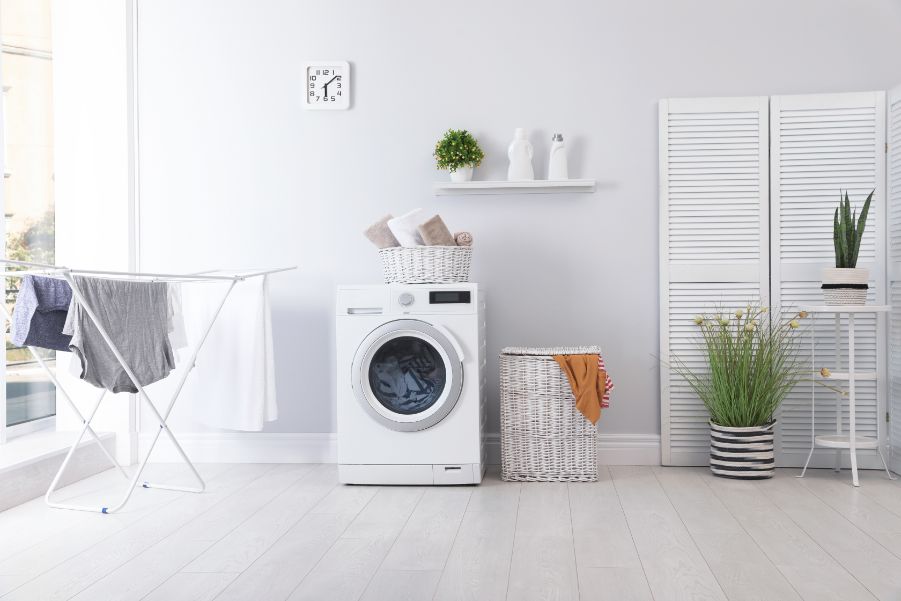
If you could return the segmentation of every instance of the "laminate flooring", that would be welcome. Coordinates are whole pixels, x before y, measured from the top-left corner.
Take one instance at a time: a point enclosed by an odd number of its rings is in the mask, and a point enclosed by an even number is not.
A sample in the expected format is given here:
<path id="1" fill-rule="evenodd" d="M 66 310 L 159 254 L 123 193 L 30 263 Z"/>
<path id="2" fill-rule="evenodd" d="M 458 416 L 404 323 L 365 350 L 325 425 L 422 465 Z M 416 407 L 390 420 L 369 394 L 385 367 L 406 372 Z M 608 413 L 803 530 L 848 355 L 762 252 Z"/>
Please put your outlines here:
<path id="1" fill-rule="evenodd" d="M 901 600 L 901 481 L 890 481 L 881 472 L 862 472 L 862 487 L 851 488 L 848 474 L 813 469 L 804 480 L 796 478 L 797 470 L 779 470 L 772 481 L 744 482 L 715 478 L 704 468 L 602 467 L 598 483 L 503 483 L 493 469 L 478 487 L 389 487 L 339 485 L 334 464 L 200 465 L 209 486 L 204 494 L 138 489 L 123 512 L 108 515 L 48 509 L 40 498 L 0 513 L 0 600 L 51 601 L 188 601 L 300 601 L 505 600 L 606 601 L 748 601 Z M 61 489 L 58 495 L 76 503 L 106 502 L 125 485 L 120 475 L 110 470 Z M 151 465 L 149 479 L 187 478 L 180 465 Z"/>

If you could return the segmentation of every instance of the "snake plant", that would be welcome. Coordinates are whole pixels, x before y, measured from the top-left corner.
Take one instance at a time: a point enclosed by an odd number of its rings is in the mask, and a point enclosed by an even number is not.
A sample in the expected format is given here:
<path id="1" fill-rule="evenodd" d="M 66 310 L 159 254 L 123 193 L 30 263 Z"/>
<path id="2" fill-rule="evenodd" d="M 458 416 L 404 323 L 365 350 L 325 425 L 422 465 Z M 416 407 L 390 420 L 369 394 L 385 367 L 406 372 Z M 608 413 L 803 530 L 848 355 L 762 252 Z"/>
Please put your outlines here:
<path id="1" fill-rule="evenodd" d="M 843 200 L 840 193 L 840 202 L 834 216 L 834 229 L 835 267 L 840 268 L 855 268 L 856 266 L 870 203 L 875 191 L 874 189 L 868 196 L 864 203 L 859 218 L 855 209 L 853 213 L 847 191 L 845 191 Z"/>

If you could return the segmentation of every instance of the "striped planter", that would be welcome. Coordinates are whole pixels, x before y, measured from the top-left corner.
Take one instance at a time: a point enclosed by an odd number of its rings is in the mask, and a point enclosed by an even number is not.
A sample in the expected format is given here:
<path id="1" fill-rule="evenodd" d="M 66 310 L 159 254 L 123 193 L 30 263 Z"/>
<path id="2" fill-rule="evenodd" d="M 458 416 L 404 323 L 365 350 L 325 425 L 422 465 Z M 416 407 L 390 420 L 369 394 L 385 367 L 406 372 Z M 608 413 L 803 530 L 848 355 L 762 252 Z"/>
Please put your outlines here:
<path id="1" fill-rule="evenodd" d="M 762 479 L 771 478 L 774 473 L 774 432 L 775 420 L 766 426 L 742 427 L 726 427 L 717 425 L 709 421 L 711 432 L 710 467 L 713 474 L 722 477 L 741 479 Z"/>

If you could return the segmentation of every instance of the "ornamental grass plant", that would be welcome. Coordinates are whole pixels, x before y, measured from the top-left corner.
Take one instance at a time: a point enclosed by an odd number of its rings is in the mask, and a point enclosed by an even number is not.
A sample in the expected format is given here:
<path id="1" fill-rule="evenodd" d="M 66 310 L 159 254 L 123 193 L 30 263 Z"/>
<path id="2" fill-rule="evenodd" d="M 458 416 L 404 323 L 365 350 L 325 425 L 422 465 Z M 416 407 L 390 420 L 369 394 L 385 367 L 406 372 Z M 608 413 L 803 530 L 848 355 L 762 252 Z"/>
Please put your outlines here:
<path id="1" fill-rule="evenodd" d="M 810 377 L 805 362 L 798 357 L 802 320 L 808 316 L 806 312 L 771 312 L 765 307 L 753 305 L 730 313 L 723 310 L 693 318 L 700 334 L 697 343 L 703 365 L 686 357 L 675 357 L 671 368 L 682 376 L 706 406 L 713 424 L 728 427 L 750 427 L 767 425 L 773 421 L 775 412 L 788 393 L 801 381 Z"/>

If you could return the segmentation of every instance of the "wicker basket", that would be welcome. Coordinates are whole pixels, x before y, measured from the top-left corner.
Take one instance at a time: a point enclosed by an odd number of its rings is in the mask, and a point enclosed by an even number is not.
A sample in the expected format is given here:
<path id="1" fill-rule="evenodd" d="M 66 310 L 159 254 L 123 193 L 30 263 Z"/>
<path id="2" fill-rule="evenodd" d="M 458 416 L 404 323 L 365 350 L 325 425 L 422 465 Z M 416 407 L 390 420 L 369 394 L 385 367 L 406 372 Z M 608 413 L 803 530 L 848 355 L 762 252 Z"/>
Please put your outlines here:
<path id="1" fill-rule="evenodd" d="M 600 354 L 600 348 L 588 347 L 527 348 L 509 347 L 502 350 L 500 360 L 502 478 L 506 481 L 575 482 L 596 481 L 598 477 L 597 462 L 597 429 L 577 410 L 568 379 L 554 359 L 553 355 L 568 354 Z"/>
<path id="2" fill-rule="evenodd" d="M 472 247 L 454 246 L 421 246 L 419 247 L 396 247 L 380 249 L 379 253 L 383 264 L 385 283 L 449 283 L 468 282 L 472 252 Z"/>
<path id="3" fill-rule="evenodd" d="M 865 305 L 867 298 L 867 289 L 837 288 L 831 289 L 823 289 L 824 300 L 826 305 Z"/>

